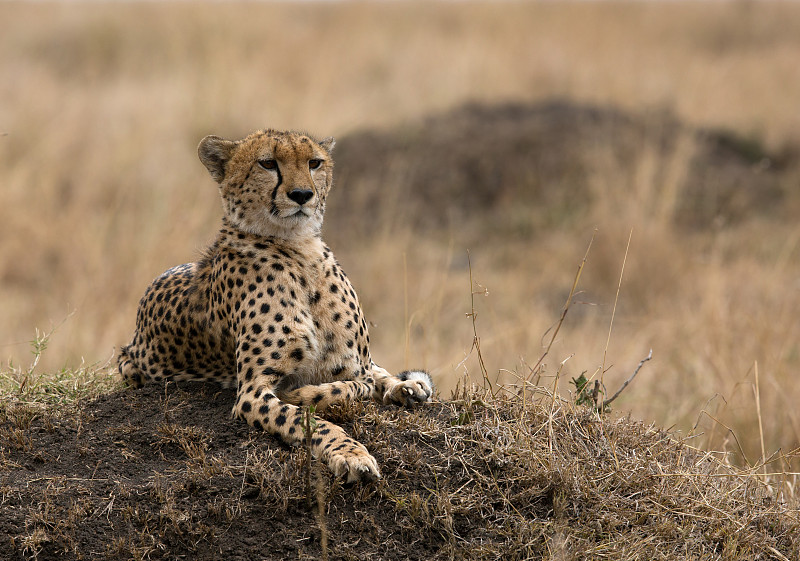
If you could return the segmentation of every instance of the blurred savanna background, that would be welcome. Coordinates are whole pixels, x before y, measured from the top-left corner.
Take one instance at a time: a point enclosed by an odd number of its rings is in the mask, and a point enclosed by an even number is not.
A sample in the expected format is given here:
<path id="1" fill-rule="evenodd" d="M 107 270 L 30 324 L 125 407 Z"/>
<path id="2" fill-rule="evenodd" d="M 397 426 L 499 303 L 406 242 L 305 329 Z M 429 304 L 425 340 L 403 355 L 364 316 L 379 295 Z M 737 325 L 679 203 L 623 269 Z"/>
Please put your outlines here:
<path id="1" fill-rule="evenodd" d="M 476 332 L 489 379 L 513 385 L 526 377 L 568 396 L 578 375 L 601 380 L 610 396 L 652 350 L 652 359 L 613 405 L 614 411 L 692 435 L 695 447 L 733 451 L 737 462 L 754 467 L 766 456 L 770 472 L 798 471 L 791 453 L 800 443 L 800 238 L 800 3 L 724 2 L 720 3 L 326 2 L 243 3 L 215 2 L 1 3 L 0 8 L 0 349 L 7 381 L 32 361 L 30 340 L 55 328 L 35 369 L 42 377 L 95 365 L 97 373 L 132 335 L 137 301 L 150 281 L 170 266 L 193 260 L 215 234 L 221 213 L 215 186 L 196 157 L 196 145 L 207 133 L 237 139 L 260 127 L 291 128 L 336 138 L 336 183 L 326 218 L 325 237 L 355 285 L 370 323 L 374 358 L 391 371 L 417 366 L 430 369 L 445 398 L 464 376 L 481 383 L 484 377 L 473 344 Z M 577 290 L 551 349 L 535 372 L 557 324 L 585 255 Z"/>

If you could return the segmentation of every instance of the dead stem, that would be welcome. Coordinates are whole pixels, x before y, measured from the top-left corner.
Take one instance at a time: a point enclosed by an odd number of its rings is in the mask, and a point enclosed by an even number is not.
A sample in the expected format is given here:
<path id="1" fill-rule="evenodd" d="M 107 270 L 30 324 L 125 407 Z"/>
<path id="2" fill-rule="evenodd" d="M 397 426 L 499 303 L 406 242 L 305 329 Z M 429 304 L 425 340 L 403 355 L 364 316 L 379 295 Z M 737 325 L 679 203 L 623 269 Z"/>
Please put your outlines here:
<path id="1" fill-rule="evenodd" d="M 597 231 L 596 229 L 593 233 L 583 259 L 579 265 L 569 294 L 564 306 L 560 317 L 556 325 L 550 340 L 545 350 L 535 365 L 530 370 L 530 374 L 537 372 L 544 360 L 548 355 L 551 348 L 562 326 L 572 302 L 575 293 L 583 270 L 593 243 Z"/>

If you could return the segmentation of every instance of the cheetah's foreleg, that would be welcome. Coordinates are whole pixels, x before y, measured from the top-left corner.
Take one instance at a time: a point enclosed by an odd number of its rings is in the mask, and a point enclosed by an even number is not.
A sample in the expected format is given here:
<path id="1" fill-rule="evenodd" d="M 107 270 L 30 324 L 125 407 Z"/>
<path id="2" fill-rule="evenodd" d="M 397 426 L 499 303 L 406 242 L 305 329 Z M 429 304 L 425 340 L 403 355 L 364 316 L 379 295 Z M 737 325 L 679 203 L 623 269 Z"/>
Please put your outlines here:
<path id="1" fill-rule="evenodd" d="M 233 415 L 241 418 L 257 429 L 265 430 L 271 434 L 277 436 L 289 445 L 298 445 L 305 439 L 302 426 L 303 412 L 299 407 L 282 401 L 273 393 L 272 384 L 251 383 L 246 385 L 240 384 L 236 402 L 233 409 Z M 312 437 L 312 454 L 326 463 L 336 476 L 345 479 L 347 483 L 358 481 L 373 481 L 381 477 L 376 460 L 361 443 L 349 437 L 341 427 L 325 420 L 316 419 L 316 428 Z"/>

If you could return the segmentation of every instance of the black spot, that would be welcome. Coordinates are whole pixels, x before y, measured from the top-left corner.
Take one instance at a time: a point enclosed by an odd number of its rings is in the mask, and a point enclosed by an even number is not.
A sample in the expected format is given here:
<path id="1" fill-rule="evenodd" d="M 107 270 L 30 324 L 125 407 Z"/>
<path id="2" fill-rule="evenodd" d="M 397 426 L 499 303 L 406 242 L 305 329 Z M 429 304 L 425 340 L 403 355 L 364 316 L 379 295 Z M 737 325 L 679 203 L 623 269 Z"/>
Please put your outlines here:
<path id="1" fill-rule="evenodd" d="M 264 403 L 266 404 L 262 404 L 259 408 L 259 413 L 263 415 L 267 415 L 269 411 L 270 408 L 268 404 Z"/>
<path id="2" fill-rule="evenodd" d="M 261 422 L 259 420 L 255 419 L 254 421 L 253 419 L 253 427 L 259 430 L 263 430 L 263 426 Z"/>
<path id="3" fill-rule="evenodd" d="M 280 263 L 274 262 L 276 263 L 272 263 L 271 266 L 274 270 L 278 271 L 282 271 L 284 270 L 284 266 Z"/>
<path id="4" fill-rule="evenodd" d="M 258 334 L 262 332 L 262 328 L 260 324 L 255 323 L 252 327 L 252 331 L 256 334 Z"/>
<path id="5" fill-rule="evenodd" d="M 282 425 L 286 424 L 286 420 L 287 420 L 285 415 L 281 414 L 276 417 L 275 421 L 275 425 L 279 427 L 284 426 Z"/>
<path id="6" fill-rule="evenodd" d="M 338 292 L 338 286 L 335 284 L 331 284 L 330 287 L 330 292 L 334 293 Z"/>
<path id="7" fill-rule="evenodd" d="M 266 314 L 270 311 L 270 307 L 269 304 L 263 303 L 260 308 L 260 310 L 262 314 Z"/>
<path id="8" fill-rule="evenodd" d="M 240 406 L 241 411 L 245 413 L 250 412 L 252 408 L 252 404 L 248 401 L 243 401 Z"/>
<path id="9" fill-rule="evenodd" d="M 274 360 L 279 360 L 281 356 L 279 352 L 272 352 L 271 354 L 271 358 Z"/>
<path id="10" fill-rule="evenodd" d="M 284 317 L 283 316 L 279 311 L 278 313 L 276 313 L 274 317 L 275 321 L 279 323 L 283 321 Z"/>
<path id="11" fill-rule="evenodd" d="M 290 354 L 290 357 L 299 362 L 303 360 L 304 356 L 303 352 L 301 349 L 297 348 L 298 349 L 294 349 Z"/>

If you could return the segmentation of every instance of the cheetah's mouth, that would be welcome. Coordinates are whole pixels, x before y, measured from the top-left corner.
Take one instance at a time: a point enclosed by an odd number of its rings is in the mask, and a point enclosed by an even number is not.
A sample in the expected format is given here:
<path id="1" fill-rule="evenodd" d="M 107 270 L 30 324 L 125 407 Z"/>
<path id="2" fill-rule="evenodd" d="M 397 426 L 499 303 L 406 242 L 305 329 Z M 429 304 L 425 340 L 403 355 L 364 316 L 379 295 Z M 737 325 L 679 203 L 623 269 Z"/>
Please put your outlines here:
<path id="1" fill-rule="evenodd" d="M 298 220 L 311 217 L 312 214 L 310 210 L 303 207 L 297 207 L 293 209 L 286 209 L 280 212 L 277 208 L 273 208 L 269 214 L 275 219 L 281 220 L 285 220 L 289 219 Z"/>

